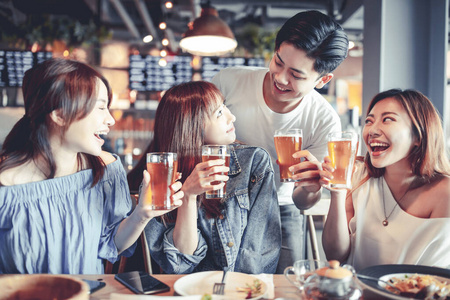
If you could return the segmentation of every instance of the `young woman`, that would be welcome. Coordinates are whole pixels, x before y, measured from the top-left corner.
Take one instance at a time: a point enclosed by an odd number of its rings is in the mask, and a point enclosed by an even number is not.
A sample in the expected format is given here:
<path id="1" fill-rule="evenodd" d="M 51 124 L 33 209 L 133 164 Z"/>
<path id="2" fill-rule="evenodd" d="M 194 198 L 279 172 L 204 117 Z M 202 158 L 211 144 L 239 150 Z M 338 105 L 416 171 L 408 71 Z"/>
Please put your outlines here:
<path id="1" fill-rule="evenodd" d="M 103 273 L 103 259 L 115 262 L 120 254 L 131 255 L 134 250 L 133 244 L 151 217 L 158 214 L 139 204 L 131 214 L 132 204 L 124 170 L 118 157 L 102 151 L 104 140 L 100 137 L 109 133 L 109 127 L 115 123 L 108 110 L 111 100 L 111 92 L 106 79 L 93 69 L 79 62 L 59 59 L 51 59 L 27 71 L 22 82 L 25 105 L 25 114 L 5 139 L 0 157 L 0 273 L 45 273 L 98 274 Z M 148 186 L 149 174 L 144 172 L 144 190 Z M 182 196 L 180 192 L 173 196 L 178 205 Z M 178 183 L 171 187 L 177 191 L 182 185 Z"/>
<path id="2" fill-rule="evenodd" d="M 209 270 L 221 270 L 228 266 L 232 271 L 250 273 L 273 273 L 276 269 L 281 243 L 280 217 L 274 181 L 274 174 L 268 153 L 262 148 L 233 144 L 230 161 L 230 168 L 223 166 L 224 160 L 217 160 L 202 162 L 201 147 L 206 144 L 230 144 L 235 141 L 234 122 L 235 118 L 224 104 L 223 96 L 213 84 L 201 81 L 176 85 L 165 93 L 158 107 L 155 118 L 154 139 L 145 152 L 166 151 L 179 153 L 179 170 L 182 174 L 184 198 L 183 203 L 172 216 L 164 221 L 155 219 L 149 223 L 145 230 L 153 258 L 166 273 L 187 273 Z M 141 174 L 146 165 L 144 156 L 128 177 L 131 189 L 136 189 L 141 179 Z M 218 201 L 204 199 L 204 192 L 222 188 L 226 180 L 226 197 Z M 214 181 L 225 181 L 217 185 L 210 185 Z M 222 171 L 229 175 L 213 175 Z"/>
<path id="3" fill-rule="evenodd" d="M 323 246 L 328 259 L 346 260 L 358 270 L 372 265 L 385 264 L 413 264 L 437 266 L 446 268 L 450 267 L 450 240 L 447 235 L 450 230 L 450 166 L 440 119 L 438 114 L 429 99 L 419 92 L 412 90 L 403 91 L 394 89 L 376 95 L 369 106 L 363 131 L 363 138 L 368 150 L 363 164 L 358 165 L 353 177 L 353 189 L 346 198 L 346 190 L 331 190 L 331 204 L 323 235 Z M 321 181 L 326 186 L 331 176 L 330 159 L 326 157 Z"/>

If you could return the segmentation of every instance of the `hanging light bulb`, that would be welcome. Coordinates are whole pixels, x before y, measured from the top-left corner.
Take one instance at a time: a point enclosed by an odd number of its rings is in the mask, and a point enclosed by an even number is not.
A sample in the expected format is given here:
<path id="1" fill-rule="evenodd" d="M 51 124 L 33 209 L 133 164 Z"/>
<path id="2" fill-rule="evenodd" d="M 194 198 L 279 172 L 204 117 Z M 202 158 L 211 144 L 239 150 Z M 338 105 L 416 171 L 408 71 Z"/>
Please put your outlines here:
<path id="1" fill-rule="evenodd" d="M 172 9 L 173 7 L 173 3 L 170 1 L 166 1 L 165 3 L 165 7 L 168 9 Z"/>
<path id="2" fill-rule="evenodd" d="M 153 40 L 153 36 L 152 35 L 148 35 L 144 37 L 143 40 L 144 43 L 149 43 Z"/>
<path id="3" fill-rule="evenodd" d="M 236 41 L 233 33 L 227 24 L 219 18 L 217 10 L 210 5 L 210 1 L 207 1 L 204 5 L 203 3 L 200 17 L 189 23 L 188 26 L 189 27 L 179 45 L 185 51 L 195 55 L 206 56 L 216 56 L 225 54 L 234 51 L 237 46 L 237 41 Z"/>

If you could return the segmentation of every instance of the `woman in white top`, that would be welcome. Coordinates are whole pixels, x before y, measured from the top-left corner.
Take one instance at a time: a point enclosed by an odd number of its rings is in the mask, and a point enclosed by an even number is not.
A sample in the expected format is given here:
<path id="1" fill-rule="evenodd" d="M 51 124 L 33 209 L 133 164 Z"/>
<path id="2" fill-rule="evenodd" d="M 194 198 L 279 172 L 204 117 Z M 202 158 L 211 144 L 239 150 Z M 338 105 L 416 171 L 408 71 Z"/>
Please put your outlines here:
<path id="1" fill-rule="evenodd" d="M 358 270 L 374 265 L 385 264 L 414 264 L 450 268 L 450 240 L 447 235 L 450 230 L 450 164 L 445 148 L 445 142 L 440 118 L 430 100 L 418 91 L 393 89 L 376 95 L 370 103 L 363 131 L 363 138 L 368 150 L 363 164 L 358 161 L 352 179 L 352 190 L 348 191 L 329 188 L 328 183 L 332 177 L 330 160 L 327 156 L 324 161 L 321 183 L 331 191 L 331 204 L 323 235 L 323 246 L 328 259 L 334 259 L 351 264 Z"/>

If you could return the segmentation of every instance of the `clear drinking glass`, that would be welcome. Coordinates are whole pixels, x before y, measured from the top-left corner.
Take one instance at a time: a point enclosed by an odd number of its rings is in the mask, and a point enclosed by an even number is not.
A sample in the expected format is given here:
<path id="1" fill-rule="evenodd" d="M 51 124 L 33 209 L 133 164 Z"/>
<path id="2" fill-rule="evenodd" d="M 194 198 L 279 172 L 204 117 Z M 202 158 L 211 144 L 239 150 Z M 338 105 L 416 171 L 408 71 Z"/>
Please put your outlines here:
<path id="1" fill-rule="evenodd" d="M 288 280 L 288 281 L 301 290 L 302 290 L 306 280 L 309 276 L 313 275 L 315 271 L 323 267 L 328 266 L 328 262 L 324 261 L 316 260 L 299 260 L 294 262 L 293 266 L 286 267 L 284 271 L 284 275 Z"/>
<path id="2" fill-rule="evenodd" d="M 147 153 L 147 169 L 151 176 L 150 189 L 149 193 L 147 195 L 146 199 L 144 199 L 145 205 L 150 205 L 153 210 L 167 210 L 173 208 L 173 204 L 170 197 L 173 193 L 169 186 L 177 179 L 177 172 L 178 162 L 176 153 L 168 152 L 154 152 L 152 153 Z"/>
<path id="3" fill-rule="evenodd" d="M 203 162 L 211 160 L 221 159 L 225 159 L 225 166 L 229 167 L 230 159 L 230 145 L 202 145 L 202 160 Z M 226 182 L 222 189 L 207 191 L 206 193 L 206 199 L 222 199 L 226 194 Z M 215 185 L 222 183 L 219 181 L 215 181 L 210 184 Z M 228 175 L 222 172 L 217 174 Z"/>
<path id="4" fill-rule="evenodd" d="M 328 135 L 328 150 L 331 160 L 331 164 L 335 170 L 332 174 L 334 178 L 330 182 L 330 186 L 333 188 L 342 188 L 351 189 L 351 178 L 357 150 L 358 142 L 358 136 L 356 133 L 348 131 L 342 131 L 340 132 L 333 132 Z"/>
<path id="5" fill-rule="evenodd" d="M 296 152 L 301 150 L 302 142 L 302 129 L 281 129 L 275 131 L 274 137 L 274 141 L 277 154 L 279 168 L 280 170 L 280 182 L 293 182 L 292 175 L 293 177 L 294 173 L 289 171 L 289 167 L 296 164 L 300 163 L 300 158 L 293 158 L 292 155 Z"/>

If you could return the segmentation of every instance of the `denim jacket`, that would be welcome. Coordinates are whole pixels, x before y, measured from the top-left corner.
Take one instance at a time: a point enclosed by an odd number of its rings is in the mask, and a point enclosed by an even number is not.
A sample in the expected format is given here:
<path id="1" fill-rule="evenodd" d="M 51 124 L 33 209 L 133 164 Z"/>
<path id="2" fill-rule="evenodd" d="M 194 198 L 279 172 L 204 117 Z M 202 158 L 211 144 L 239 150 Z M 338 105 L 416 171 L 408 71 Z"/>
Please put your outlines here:
<path id="1" fill-rule="evenodd" d="M 280 254 L 281 242 L 280 216 L 272 166 L 270 157 L 264 149 L 251 146 L 234 144 L 234 149 L 231 153 L 230 162 L 229 178 L 226 189 L 226 198 L 221 216 L 207 220 L 204 208 L 199 207 L 197 223 L 198 243 L 197 248 L 192 255 L 183 254 L 174 246 L 173 237 L 174 224 L 164 225 L 159 218 L 152 219 L 146 227 L 145 232 L 152 257 L 166 273 L 182 274 L 210 270 L 222 270 L 224 266 L 229 266 L 231 271 L 254 274 L 275 272 Z"/>

